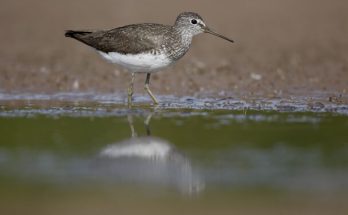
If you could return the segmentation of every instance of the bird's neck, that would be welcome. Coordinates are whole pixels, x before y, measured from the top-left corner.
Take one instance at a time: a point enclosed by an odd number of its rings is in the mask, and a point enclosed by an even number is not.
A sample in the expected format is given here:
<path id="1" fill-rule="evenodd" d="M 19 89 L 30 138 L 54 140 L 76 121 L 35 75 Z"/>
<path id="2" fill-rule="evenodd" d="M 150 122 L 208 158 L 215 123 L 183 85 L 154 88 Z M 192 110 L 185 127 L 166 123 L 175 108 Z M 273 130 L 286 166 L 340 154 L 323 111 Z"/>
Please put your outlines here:
<path id="1" fill-rule="evenodd" d="M 172 33 L 174 33 L 169 37 L 171 38 L 171 42 L 167 44 L 168 50 L 167 48 L 168 54 L 168 55 L 171 59 L 176 60 L 180 59 L 188 51 L 192 41 L 192 34 L 191 34 L 184 29 L 176 26 L 174 26 L 171 32 Z"/>
<path id="2" fill-rule="evenodd" d="M 186 28 L 180 27 L 179 26 L 175 28 L 175 30 L 179 36 L 183 45 L 189 47 L 192 41 L 193 36 L 191 32 Z"/>

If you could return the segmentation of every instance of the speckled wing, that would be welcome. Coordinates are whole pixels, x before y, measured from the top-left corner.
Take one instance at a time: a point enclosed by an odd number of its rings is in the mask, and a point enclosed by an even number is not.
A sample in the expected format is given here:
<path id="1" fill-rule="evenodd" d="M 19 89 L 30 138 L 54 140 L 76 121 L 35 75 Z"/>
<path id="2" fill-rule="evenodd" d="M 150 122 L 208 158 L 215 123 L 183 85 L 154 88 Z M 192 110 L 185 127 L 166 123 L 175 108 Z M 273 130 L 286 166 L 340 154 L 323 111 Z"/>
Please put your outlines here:
<path id="1" fill-rule="evenodd" d="M 130 25 L 113 29 L 112 30 L 89 32 L 91 31 L 66 31 L 65 36 L 74 38 L 100 51 L 107 53 L 111 52 L 115 52 L 125 54 L 137 54 L 143 52 L 147 52 L 161 47 L 164 38 L 166 34 L 170 29 L 170 26 L 166 26 L 157 24 L 138 24 L 134 25 Z"/>

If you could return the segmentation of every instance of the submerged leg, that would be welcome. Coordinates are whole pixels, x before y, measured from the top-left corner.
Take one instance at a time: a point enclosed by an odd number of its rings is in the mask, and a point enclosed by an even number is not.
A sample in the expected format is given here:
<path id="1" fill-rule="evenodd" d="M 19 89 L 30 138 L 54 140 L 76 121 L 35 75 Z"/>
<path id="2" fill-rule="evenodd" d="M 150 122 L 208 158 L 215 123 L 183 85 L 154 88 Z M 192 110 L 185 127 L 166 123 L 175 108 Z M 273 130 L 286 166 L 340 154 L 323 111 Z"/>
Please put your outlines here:
<path id="1" fill-rule="evenodd" d="M 156 98 L 152 93 L 149 87 L 150 77 L 151 74 L 149 73 L 147 73 L 145 84 L 145 87 L 144 88 L 150 96 L 154 103 L 154 104 L 158 104 L 158 100 Z"/>
<path id="2" fill-rule="evenodd" d="M 131 79 L 128 89 L 128 107 L 130 108 L 132 105 L 132 98 L 134 86 L 135 73 L 133 72 L 131 75 Z"/>
<path id="3" fill-rule="evenodd" d="M 144 123 L 147 135 L 147 136 L 151 136 L 151 130 L 149 125 L 150 123 L 150 121 L 152 117 L 153 113 L 150 113 L 145 120 Z"/>
<path id="4" fill-rule="evenodd" d="M 127 119 L 131 130 L 131 137 L 134 138 L 132 137 L 137 137 L 137 134 L 134 127 L 133 118 L 132 114 L 131 113 L 127 115 Z"/>

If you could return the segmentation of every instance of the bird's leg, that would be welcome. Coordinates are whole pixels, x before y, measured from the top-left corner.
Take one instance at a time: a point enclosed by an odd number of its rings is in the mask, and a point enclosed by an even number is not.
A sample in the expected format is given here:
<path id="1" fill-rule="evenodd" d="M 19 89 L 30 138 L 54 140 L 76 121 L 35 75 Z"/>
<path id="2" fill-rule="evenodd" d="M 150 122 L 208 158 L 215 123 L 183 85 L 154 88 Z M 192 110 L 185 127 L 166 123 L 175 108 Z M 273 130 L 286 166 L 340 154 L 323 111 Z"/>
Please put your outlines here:
<path id="1" fill-rule="evenodd" d="M 132 105 L 132 98 L 134 86 L 135 73 L 133 71 L 131 75 L 131 79 L 128 89 L 128 107 L 130 108 Z"/>
<path id="2" fill-rule="evenodd" d="M 150 123 L 150 121 L 152 117 L 153 113 L 150 113 L 147 117 L 144 122 L 146 130 L 147 136 L 151 136 L 151 130 L 149 125 Z"/>
<path id="3" fill-rule="evenodd" d="M 134 127 L 133 118 L 132 114 L 128 114 L 127 117 L 128 122 L 131 130 L 131 135 L 132 139 L 133 137 L 137 137 L 137 134 Z"/>
<path id="4" fill-rule="evenodd" d="M 150 96 L 154 103 L 154 104 L 158 104 L 158 100 L 156 98 L 152 93 L 149 87 L 150 77 L 151 74 L 149 73 L 147 73 L 145 84 L 144 88 Z"/>

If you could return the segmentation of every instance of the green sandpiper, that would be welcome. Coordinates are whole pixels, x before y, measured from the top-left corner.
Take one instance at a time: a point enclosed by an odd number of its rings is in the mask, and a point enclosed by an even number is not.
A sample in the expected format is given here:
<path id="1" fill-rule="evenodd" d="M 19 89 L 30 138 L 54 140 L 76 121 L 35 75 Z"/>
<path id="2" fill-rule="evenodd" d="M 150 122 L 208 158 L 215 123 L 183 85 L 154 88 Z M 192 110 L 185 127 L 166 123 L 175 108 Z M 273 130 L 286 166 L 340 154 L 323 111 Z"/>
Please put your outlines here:
<path id="1" fill-rule="evenodd" d="M 174 25 L 168 25 L 147 23 L 127 25 L 109 30 L 89 31 L 79 31 L 69 30 L 65 32 L 65 36 L 73 38 L 87 45 L 92 47 L 98 51 L 102 57 L 111 62 L 122 66 L 128 70 L 132 75 L 128 90 L 128 106 L 132 106 L 133 85 L 136 73 L 146 73 L 145 89 L 155 104 L 158 104 L 158 101 L 149 88 L 150 75 L 178 61 L 188 51 L 194 36 L 203 33 L 208 33 L 219 37 L 233 43 L 232 40 L 211 30 L 205 23 L 199 14 L 192 12 L 182 12 L 177 18 Z"/>

